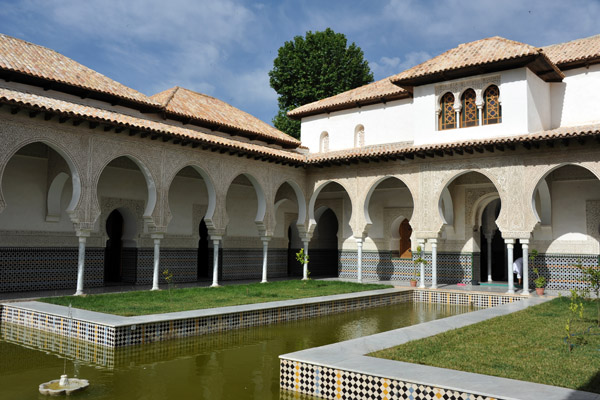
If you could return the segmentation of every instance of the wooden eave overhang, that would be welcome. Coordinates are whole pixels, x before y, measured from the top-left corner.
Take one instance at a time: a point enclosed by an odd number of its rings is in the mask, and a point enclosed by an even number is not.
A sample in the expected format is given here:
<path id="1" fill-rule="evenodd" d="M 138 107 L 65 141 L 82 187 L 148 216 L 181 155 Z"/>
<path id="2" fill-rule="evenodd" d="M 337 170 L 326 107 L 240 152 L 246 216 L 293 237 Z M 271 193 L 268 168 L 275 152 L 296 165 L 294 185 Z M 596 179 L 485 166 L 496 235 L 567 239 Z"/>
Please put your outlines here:
<path id="1" fill-rule="evenodd" d="M 0 68 L 0 79 L 11 82 L 15 82 L 42 88 L 45 90 L 52 90 L 61 92 L 79 97 L 83 99 L 88 98 L 105 102 L 114 106 L 118 105 L 137 110 L 144 113 L 160 113 L 162 109 L 161 105 L 157 103 L 137 101 L 133 99 L 104 92 L 81 86 L 73 85 L 63 82 L 47 78 L 43 78 L 31 75 L 18 71 L 8 69 Z"/>
<path id="2" fill-rule="evenodd" d="M 229 134 L 233 136 L 240 136 L 245 137 L 251 140 L 259 140 L 268 144 L 276 144 L 288 149 L 294 149 L 299 146 L 299 142 L 294 140 L 283 140 L 267 134 L 262 134 L 256 131 L 241 129 L 238 127 L 205 119 L 182 114 L 170 111 L 165 107 L 162 108 L 161 114 L 164 119 L 175 120 L 183 123 L 184 125 L 189 124 L 209 129 L 213 131 L 217 131 Z"/>
<path id="3" fill-rule="evenodd" d="M 349 109 L 358 108 L 369 105 L 385 103 L 396 100 L 404 99 L 412 97 L 411 93 L 405 90 L 404 92 L 375 96 L 357 100 L 344 102 L 321 107 L 302 112 L 288 114 L 288 117 L 295 120 L 300 120 L 305 117 Z"/>
<path id="4" fill-rule="evenodd" d="M 137 136 L 151 140 L 159 140 L 177 145 L 203 149 L 215 152 L 249 158 L 270 163 L 300 167 L 305 166 L 305 156 L 295 153 L 290 153 L 284 156 L 245 147 L 243 142 L 238 145 L 234 143 L 229 144 L 215 143 L 201 137 L 191 137 L 159 129 L 154 129 L 133 124 L 114 121 L 50 108 L 13 100 L 0 96 L 0 107 L 9 107 L 11 114 L 15 114 L 25 111 L 31 119 L 41 114 L 46 121 L 53 120 L 61 124 L 69 123 L 75 126 L 86 126 L 91 130 L 100 130 L 104 132 L 113 132 L 117 134 L 126 134 L 130 136 Z"/>

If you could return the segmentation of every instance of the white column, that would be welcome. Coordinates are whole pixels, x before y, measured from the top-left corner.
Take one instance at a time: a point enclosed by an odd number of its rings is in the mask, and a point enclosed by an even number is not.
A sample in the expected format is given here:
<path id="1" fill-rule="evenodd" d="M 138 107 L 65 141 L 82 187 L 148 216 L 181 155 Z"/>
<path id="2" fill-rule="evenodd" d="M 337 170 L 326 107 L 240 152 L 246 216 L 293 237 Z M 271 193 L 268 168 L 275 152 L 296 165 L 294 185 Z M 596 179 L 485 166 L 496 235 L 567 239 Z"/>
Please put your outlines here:
<path id="1" fill-rule="evenodd" d="M 362 283 L 362 252 L 363 242 L 362 238 L 354 238 L 356 239 L 357 249 L 357 281 L 358 283 Z"/>
<path id="2" fill-rule="evenodd" d="M 478 118 L 478 125 L 481 126 L 482 124 L 482 113 L 483 103 L 479 104 L 476 104 L 477 108 Z"/>
<path id="3" fill-rule="evenodd" d="M 267 267 L 268 247 L 268 243 L 271 238 L 269 237 L 263 237 L 261 239 L 263 243 L 263 264 L 262 275 L 262 279 L 261 283 L 267 283 Z"/>
<path id="4" fill-rule="evenodd" d="M 487 243 L 487 280 L 488 282 L 492 282 L 492 247 L 493 233 L 489 234 L 486 234 L 485 236 Z"/>
<path id="5" fill-rule="evenodd" d="M 78 296 L 83 295 L 84 283 L 84 278 L 85 256 L 86 240 L 86 236 L 79 236 L 78 262 L 78 271 L 76 292 L 75 295 Z"/>
<path id="6" fill-rule="evenodd" d="M 302 280 L 308 280 L 308 261 L 307 263 L 308 249 L 309 242 L 310 241 L 307 240 L 303 241 L 303 242 L 305 258 L 305 261 L 303 265 L 303 276 Z"/>
<path id="7" fill-rule="evenodd" d="M 432 251 L 432 283 L 431 288 L 436 290 L 437 286 L 437 239 L 428 239 L 428 243 L 432 244 L 431 245 Z"/>
<path id="8" fill-rule="evenodd" d="M 219 243 L 221 239 L 220 237 L 214 236 L 212 237 L 213 241 L 213 281 L 211 287 L 217 287 L 219 286 L 218 281 L 218 272 L 219 250 Z"/>
<path id="9" fill-rule="evenodd" d="M 159 290 L 159 276 L 160 254 L 160 244 L 161 238 L 157 236 L 153 236 L 154 238 L 154 263 L 153 280 L 152 291 Z"/>
<path id="10" fill-rule="evenodd" d="M 513 251 L 515 240 L 513 239 L 504 239 L 507 247 L 508 269 L 508 289 L 507 294 L 514 294 L 514 288 L 513 265 L 514 259 Z"/>
<path id="11" fill-rule="evenodd" d="M 522 246 L 523 256 L 523 289 L 521 294 L 526 295 L 530 295 L 529 286 L 528 259 L 529 261 L 528 251 L 529 239 L 519 239 Z"/>
<path id="12" fill-rule="evenodd" d="M 419 288 L 425 288 L 425 266 L 423 262 L 421 262 L 420 265 L 420 283 Z M 422 259 L 425 248 L 425 239 L 418 239 L 419 246 L 421 247 L 421 252 L 419 255 Z"/>

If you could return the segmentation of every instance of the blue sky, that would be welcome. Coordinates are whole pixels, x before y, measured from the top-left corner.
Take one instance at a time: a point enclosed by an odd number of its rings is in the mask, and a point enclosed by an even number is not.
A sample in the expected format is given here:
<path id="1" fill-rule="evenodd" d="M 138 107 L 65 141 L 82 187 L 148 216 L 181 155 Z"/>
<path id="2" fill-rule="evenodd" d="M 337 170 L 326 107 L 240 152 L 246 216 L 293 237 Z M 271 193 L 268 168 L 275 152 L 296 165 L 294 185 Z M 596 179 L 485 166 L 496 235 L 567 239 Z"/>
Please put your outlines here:
<path id="1" fill-rule="evenodd" d="M 361 47 L 377 80 L 404 70 L 461 43 L 496 35 L 538 46 L 563 42 L 600 33 L 600 1 L 596 0 L 497 0 L 493 1 L 483 0 L 372 0 L 368 1 L 330 0 L 268 1 L 258 2 L 235 0 L 132 0 L 120 1 L 98 0 L 28 0 L 16 1 L 0 0 L 0 32 L 51 48 L 130 87 L 150 95 L 177 85 L 217 97 L 270 123 L 277 110 L 277 95 L 269 86 L 267 74 L 280 46 L 286 41 L 309 30 L 318 31 L 330 27 Z"/>

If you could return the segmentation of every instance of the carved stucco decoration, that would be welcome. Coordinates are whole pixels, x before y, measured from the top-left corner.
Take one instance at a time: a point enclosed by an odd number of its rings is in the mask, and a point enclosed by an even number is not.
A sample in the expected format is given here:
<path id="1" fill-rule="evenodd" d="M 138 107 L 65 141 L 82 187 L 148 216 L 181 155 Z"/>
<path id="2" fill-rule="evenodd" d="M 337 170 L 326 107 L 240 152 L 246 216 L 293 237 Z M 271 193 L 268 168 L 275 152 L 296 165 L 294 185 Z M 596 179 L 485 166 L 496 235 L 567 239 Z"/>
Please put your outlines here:
<path id="1" fill-rule="evenodd" d="M 144 236 L 144 225 L 143 214 L 145 206 L 145 201 L 139 200 L 107 197 L 103 197 L 100 199 L 101 207 L 101 214 L 99 221 L 98 231 L 103 238 L 104 242 L 108 239 L 108 235 L 106 231 L 106 222 L 111 212 L 117 209 L 125 209 L 135 217 L 136 229 L 135 239 L 137 243 L 138 247 L 140 247 L 140 239 Z"/>
<path id="2" fill-rule="evenodd" d="M 83 195 L 87 171 L 81 167 L 85 165 L 86 141 L 77 135 L 67 135 L 63 132 L 33 119 L 29 119 L 25 125 L 22 120 L 8 115 L 3 115 L 3 122 L 0 127 L 0 213 L 6 208 L 1 181 L 6 166 L 12 156 L 21 148 L 32 143 L 41 142 L 49 146 L 61 156 L 69 166 L 69 175 L 73 177 L 73 197 L 68 210 L 71 220 L 75 223 L 85 218 L 85 213 L 81 205 L 86 203 Z M 72 130 L 66 127 L 67 131 Z"/>
<path id="3" fill-rule="evenodd" d="M 403 217 L 409 220 L 409 224 L 412 217 L 414 208 L 410 207 L 386 207 L 383 211 L 383 224 L 384 229 L 383 234 L 383 238 L 388 244 L 392 240 L 394 236 L 394 232 L 392 232 L 392 226 L 398 217 Z M 412 229 L 412 223 L 411 226 Z"/>
<path id="4" fill-rule="evenodd" d="M 486 188 L 474 188 L 465 190 L 465 203 L 464 207 L 465 215 L 465 235 L 464 239 L 467 240 L 473 237 L 477 240 L 479 239 L 473 236 L 473 232 L 478 231 L 479 225 L 473 225 L 473 221 L 476 220 L 475 216 L 479 211 L 475 205 L 483 197 L 492 193 L 497 193 L 496 189 L 492 187 Z M 479 206 L 485 207 L 487 204 Z M 476 223 L 481 223 L 481 221 L 476 221 Z"/>
<path id="5" fill-rule="evenodd" d="M 454 108 L 460 108 L 461 104 L 461 94 L 468 89 L 473 89 L 476 94 L 476 102 L 479 106 L 483 104 L 483 92 L 491 85 L 497 85 L 500 89 L 501 81 L 501 75 L 490 75 L 476 78 L 457 81 L 449 83 L 440 84 L 435 86 L 436 103 L 436 111 L 439 110 L 441 97 L 447 92 L 451 92 L 454 96 L 455 100 Z M 501 104 L 501 97 L 499 100 Z"/>

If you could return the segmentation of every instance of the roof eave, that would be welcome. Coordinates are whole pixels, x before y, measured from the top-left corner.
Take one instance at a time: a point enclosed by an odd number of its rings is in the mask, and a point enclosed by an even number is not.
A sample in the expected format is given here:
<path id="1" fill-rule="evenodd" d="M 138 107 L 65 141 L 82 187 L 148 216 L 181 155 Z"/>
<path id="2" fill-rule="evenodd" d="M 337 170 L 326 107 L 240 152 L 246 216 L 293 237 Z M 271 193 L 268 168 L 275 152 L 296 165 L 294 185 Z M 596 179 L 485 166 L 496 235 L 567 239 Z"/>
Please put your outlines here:
<path id="1" fill-rule="evenodd" d="M 391 79 L 391 82 L 406 89 L 412 87 L 452 80 L 478 75 L 503 71 L 523 67 L 527 67 L 537 74 L 547 74 L 539 77 L 549 82 L 562 81 L 564 76 L 552 62 L 542 53 L 539 54 L 533 54 L 517 58 L 508 59 L 486 64 L 480 64 L 452 70 L 438 72 L 426 75 L 403 79 Z"/>
<path id="2" fill-rule="evenodd" d="M 362 107 L 364 106 L 381 103 L 386 103 L 390 101 L 403 99 L 412 97 L 410 92 L 404 90 L 404 92 L 388 95 L 379 96 L 361 100 L 344 102 L 331 105 L 320 108 L 312 109 L 307 111 L 295 112 L 292 110 L 287 113 L 288 117 L 295 120 L 300 120 L 305 117 L 338 111 Z"/>
<path id="3" fill-rule="evenodd" d="M 105 92 L 61 82 L 32 75 L 9 69 L 0 68 L 0 79 L 43 88 L 45 90 L 53 90 L 84 98 L 88 98 L 106 102 L 112 105 L 119 105 L 134 109 L 144 113 L 156 113 L 161 111 L 161 107 L 158 103 L 154 104 L 120 96 Z"/>

